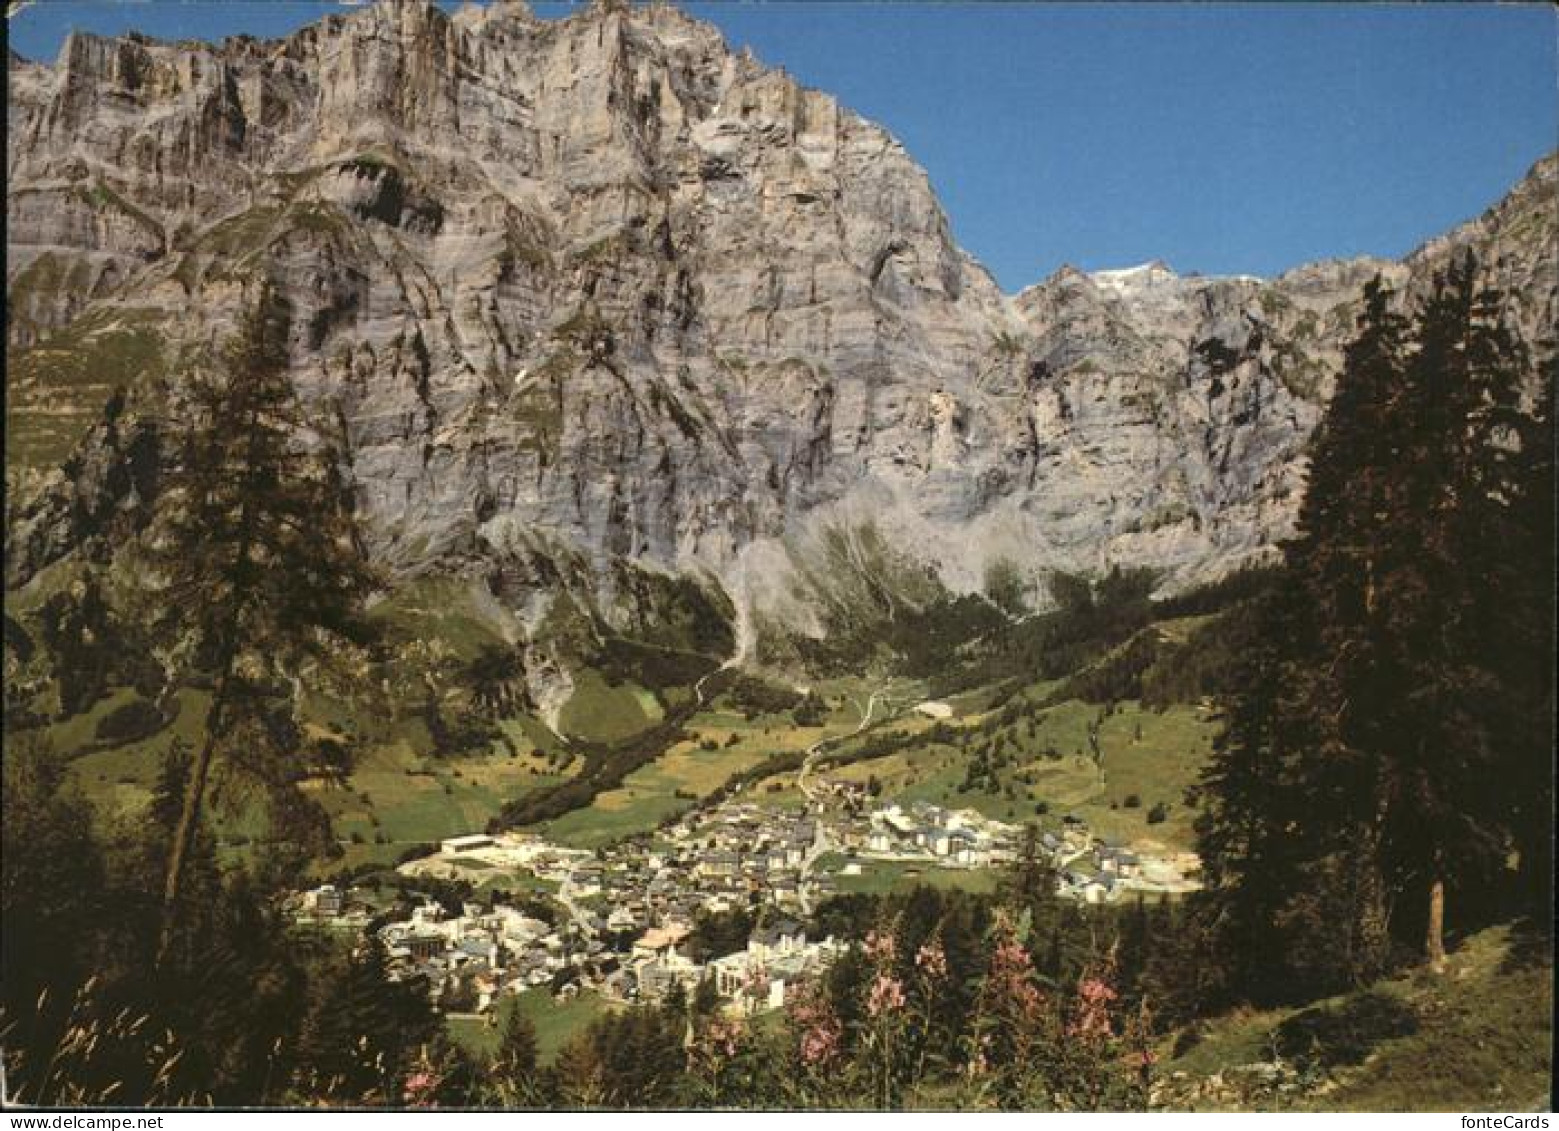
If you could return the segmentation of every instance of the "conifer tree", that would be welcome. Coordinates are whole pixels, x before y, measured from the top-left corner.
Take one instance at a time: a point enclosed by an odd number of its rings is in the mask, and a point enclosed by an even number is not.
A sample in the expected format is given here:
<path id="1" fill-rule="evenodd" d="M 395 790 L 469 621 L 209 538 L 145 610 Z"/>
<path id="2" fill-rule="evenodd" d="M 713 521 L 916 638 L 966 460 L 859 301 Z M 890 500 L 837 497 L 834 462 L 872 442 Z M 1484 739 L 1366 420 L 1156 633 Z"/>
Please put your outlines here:
<path id="1" fill-rule="evenodd" d="M 1026 916 L 1030 939 L 1037 937 L 1055 920 L 1057 876 L 1049 857 L 1040 846 L 1038 827 L 1031 823 L 1024 825 L 1023 835 L 1016 858 L 1000 879 L 998 894 L 1017 915 Z"/>
<path id="2" fill-rule="evenodd" d="M 507 1016 L 494 1062 L 494 1072 L 518 1092 L 523 1093 L 532 1086 L 538 1070 L 539 1060 L 536 1029 L 533 1023 L 519 1008 L 512 1008 Z"/>
<path id="3" fill-rule="evenodd" d="M 416 1049 L 434 1038 L 440 1023 L 428 1002 L 424 978 L 391 982 L 387 976 L 387 960 L 381 942 L 371 937 L 342 966 L 320 978 L 313 1007 L 301 1031 L 299 1054 L 300 1083 L 305 1094 L 359 1102 L 397 1102 L 402 1078 Z"/>
<path id="4" fill-rule="evenodd" d="M 1386 286 L 1376 279 L 1367 288 L 1357 336 L 1346 353 L 1343 374 L 1313 443 L 1309 487 L 1283 577 L 1257 605 L 1263 630 L 1254 634 L 1237 691 L 1226 706 L 1225 728 L 1198 791 L 1205 802 L 1197 824 L 1208 888 L 1205 910 L 1214 918 L 1229 982 L 1255 997 L 1306 997 L 1377 973 L 1385 959 L 1379 884 L 1370 882 L 1378 817 L 1368 734 L 1348 735 L 1349 726 L 1375 716 L 1345 710 L 1350 686 L 1365 687 L 1380 675 L 1379 642 L 1369 630 L 1389 566 L 1395 465 L 1404 444 L 1391 408 L 1403 366 L 1405 329 Z"/>
<path id="5" fill-rule="evenodd" d="M 1208 884 L 1196 916 L 1230 958 L 1229 982 L 1247 996 L 1284 998 L 1335 990 L 1379 975 L 1391 959 L 1392 944 L 1419 947 L 1434 968 L 1443 964 L 1448 892 L 1469 902 L 1464 922 L 1476 922 L 1473 894 L 1497 889 L 1512 852 L 1531 858 L 1532 887 L 1547 884 L 1531 847 L 1541 841 L 1534 806 L 1516 795 L 1518 780 L 1547 814 L 1551 788 L 1539 750 L 1552 700 L 1551 636 L 1553 563 L 1551 427 L 1519 403 L 1528 359 L 1499 317 L 1500 295 L 1480 288 L 1470 256 L 1437 277 L 1408 329 L 1381 283 L 1372 283 L 1332 402 L 1314 441 L 1310 485 L 1280 585 L 1263 601 L 1261 631 L 1228 709 L 1224 734 L 1199 788 L 1205 803 L 1198 830 Z"/>
<path id="6" fill-rule="evenodd" d="M 712 975 L 706 975 L 697 983 L 691 1005 L 694 1016 L 699 1017 L 712 1016 L 720 1006 L 720 999 L 715 979 Z"/>
<path id="7" fill-rule="evenodd" d="M 1518 444 L 1513 475 L 1524 487 L 1513 501 L 1510 515 L 1513 532 L 1491 574 L 1491 588 L 1505 596 L 1507 607 L 1495 661 L 1501 677 L 1518 699 L 1520 706 L 1502 718 L 1507 728 L 1502 738 L 1516 754 L 1503 768 L 1507 775 L 1508 816 L 1518 857 L 1516 905 L 1539 930 L 1552 931 L 1553 898 L 1555 699 L 1555 581 L 1559 574 L 1556 558 L 1555 504 L 1554 371 L 1550 369 L 1537 392 L 1533 414 L 1516 423 Z"/>
<path id="8" fill-rule="evenodd" d="M 217 372 L 198 374 L 190 381 L 182 441 L 147 551 L 161 623 L 188 668 L 210 680 L 211 697 L 168 856 L 159 957 L 166 954 L 178 912 L 186 858 L 201 814 L 213 761 L 219 754 L 263 785 L 276 798 L 292 790 L 292 754 L 265 703 L 307 658 L 324 656 L 332 642 L 363 639 L 359 605 L 375 583 L 355 539 L 350 496 L 340 479 L 334 453 L 309 429 L 288 378 L 289 308 L 280 293 L 266 283 L 224 350 Z"/>
<path id="9" fill-rule="evenodd" d="M 1437 278 L 1417 317 L 1418 348 L 1409 360 L 1396 412 L 1414 426 L 1399 467 L 1405 504 L 1394 518 L 1405 534 L 1383 619 L 1401 683 L 1391 689 L 1397 744 L 1388 771 L 1387 819 L 1382 848 L 1388 880 L 1422 918 L 1425 955 L 1435 968 L 1444 962 L 1443 933 L 1450 893 L 1465 897 L 1495 884 L 1514 845 L 1510 783 L 1523 754 L 1519 718 L 1534 706 L 1503 658 L 1510 639 L 1543 604 L 1531 581 L 1552 592 L 1542 558 L 1524 560 L 1510 556 L 1535 550 L 1522 501 L 1535 486 L 1523 480 L 1520 443 L 1525 417 L 1519 403 L 1528 359 L 1500 316 L 1500 295 L 1479 285 L 1476 264 L 1469 254 Z"/>
<path id="10" fill-rule="evenodd" d="M 92 809 L 82 794 L 67 783 L 65 761 L 37 731 L 8 738 L 0 768 L 0 908 L 5 944 L 0 950 L 0 1014 L 4 1018 L 11 1096 L 23 1095 L 31 1102 L 49 1102 L 43 1088 L 49 1048 L 56 1042 L 70 1011 L 71 997 L 94 972 L 96 958 L 89 929 L 103 913 L 95 898 L 103 889 L 105 866 L 92 832 Z"/>

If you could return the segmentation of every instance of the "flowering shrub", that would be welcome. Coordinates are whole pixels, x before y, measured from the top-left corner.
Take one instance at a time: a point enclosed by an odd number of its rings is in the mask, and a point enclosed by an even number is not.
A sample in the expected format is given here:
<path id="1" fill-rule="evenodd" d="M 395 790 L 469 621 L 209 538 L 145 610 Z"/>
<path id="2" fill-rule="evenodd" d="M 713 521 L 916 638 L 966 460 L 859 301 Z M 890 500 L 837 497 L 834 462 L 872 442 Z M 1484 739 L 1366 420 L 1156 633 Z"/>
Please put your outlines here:
<path id="1" fill-rule="evenodd" d="M 801 1064 L 809 1071 L 825 1070 L 836 1062 L 842 1054 L 843 1027 L 837 1013 L 813 982 L 797 988 L 787 1008 L 788 1019 L 792 1033 L 797 1035 L 796 1050 Z"/>

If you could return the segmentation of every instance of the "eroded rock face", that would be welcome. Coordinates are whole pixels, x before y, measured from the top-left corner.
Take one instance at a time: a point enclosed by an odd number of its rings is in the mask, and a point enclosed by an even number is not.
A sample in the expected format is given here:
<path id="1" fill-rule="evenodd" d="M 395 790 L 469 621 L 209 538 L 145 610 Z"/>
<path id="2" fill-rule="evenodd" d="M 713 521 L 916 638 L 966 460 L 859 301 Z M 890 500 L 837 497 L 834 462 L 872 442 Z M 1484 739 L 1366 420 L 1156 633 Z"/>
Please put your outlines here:
<path id="1" fill-rule="evenodd" d="M 783 555 L 753 551 L 821 523 L 872 518 L 965 589 L 999 556 L 1031 569 L 1154 565 L 1183 585 L 1265 553 L 1291 528 L 1303 482 L 1303 449 L 1334 376 L 1362 283 L 1377 270 L 1409 287 L 1460 246 L 1493 251 L 1503 279 L 1520 287 L 1524 327 L 1553 324 L 1551 158 L 1503 207 L 1398 265 L 1365 261 L 1307 266 L 1274 280 L 1180 278 L 1161 266 L 1089 275 L 1068 269 L 1011 299 L 955 244 L 925 175 L 886 131 L 725 45 L 715 30 L 669 7 L 603 4 L 564 20 L 542 22 L 518 3 L 446 13 L 420 0 L 387 0 L 270 43 L 237 38 L 216 46 L 73 36 L 52 67 L 10 59 L 8 335 L 24 351 L 89 313 L 128 311 L 158 326 L 167 371 L 219 338 L 258 277 L 278 279 L 293 303 L 295 384 L 347 455 L 373 553 L 405 572 L 452 561 L 500 563 L 525 587 L 549 584 L 541 547 L 566 548 L 610 591 L 612 561 L 711 573 L 760 602 Z M 31 503 L 26 549 L 13 583 L 69 542 L 37 529 L 49 507 Z M 37 426 L 58 390 L 34 367 L 12 423 Z M 161 372 L 129 380 L 131 413 L 158 410 Z"/>

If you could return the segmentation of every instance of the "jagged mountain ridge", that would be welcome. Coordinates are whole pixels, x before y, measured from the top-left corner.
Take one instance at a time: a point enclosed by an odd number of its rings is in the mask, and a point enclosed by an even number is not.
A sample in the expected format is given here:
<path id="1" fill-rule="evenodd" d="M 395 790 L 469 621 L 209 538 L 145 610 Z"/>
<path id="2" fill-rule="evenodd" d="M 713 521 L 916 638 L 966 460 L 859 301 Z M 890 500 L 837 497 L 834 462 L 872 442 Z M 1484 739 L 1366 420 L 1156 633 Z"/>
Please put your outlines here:
<path id="1" fill-rule="evenodd" d="M 445 12 L 420 0 L 388 0 L 267 43 L 239 37 L 214 46 L 73 35 L 52 67 L 10 59 L 8 234 L 9 422 L 24 438 L 9 462 L 8 581 L 14 585 L 114 522 L 134 523 L 155 495 L 156 407 L 176 390 L 177 368 L 220 336 L 258 275 L 276 277 L 293 303 L 296 387 L 347 452 L 371 551 L 400 572 L 469 571 L 534 627 L 560 583 L 594 594 L 608 618 L 640 616 L 622 567 L 712 575 L 741 605 L 786 603 L 790 560 L 821 527 L 872 522 L 956 589 L 974 588 L 997 558 L 1030 571 L 1152 565 L 1181 585 L 1263 555 L 1291 528 L 1303 486 L 1304 446 L 1328 394 L 1363 281 L 1379 270 L 1410 292 L 1461 246 L 1493 252 L 1529 339 L 1551 351 L 1555 161 L 1547 158 L 1501 207 L 1398 264 L 1366 260 L 1310 265 L 1273 280 L 1181 278 L 1161 267 L 1089 275 L 1069 268 L 1010 299 L 955 242 L 925 175 L 886 131 L 725 45 L 717 32 L 670 7 L 602 4 L 560 21 L 537 20 L 521 3 Z M 116 384 L 127 387 L 125 407 L 102 419 Z"/>

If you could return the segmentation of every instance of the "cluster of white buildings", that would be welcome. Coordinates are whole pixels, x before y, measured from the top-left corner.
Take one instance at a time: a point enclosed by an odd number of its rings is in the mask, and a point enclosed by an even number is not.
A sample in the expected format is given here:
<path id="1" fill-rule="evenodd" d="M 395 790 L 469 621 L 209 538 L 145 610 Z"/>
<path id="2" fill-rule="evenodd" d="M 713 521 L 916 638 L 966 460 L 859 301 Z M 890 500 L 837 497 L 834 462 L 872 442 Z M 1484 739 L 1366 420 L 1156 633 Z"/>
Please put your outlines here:
<path id="1" fill-rule="evenodd" d="M 755 928 L 743 949 L 699 963 L 690 956 L 688 944 L 692 932 L 688 924 L 675 922 L 651 929 L 635 942 L 630 955 L 620 968 L 603 980 L 602 991 L 621 1000 L 659 1001 L 679 985 L 690 997 L 707 979 L 729 1011 L 750 1013 L 783 1007 L 788 991 L 800 982 L 819 976 L 846 948 L 831 938 L 815 942 L 809 941 L 800 923 L 780 916 Z"/>
<path id="2" fill-rule="evenodd" d="M 875 809 L 847 829 L 843 840 L 863 858 L 929 862 L 941 867 L 983 868 L 1003 866 L 1015 860 L 1023 835 L 1018 828 L 969 810 L 948 810 L 923 802 L 906 806 L 891 804 Z M 1068 816 L 1057 830 L 1041 832 L 1038 845 L 1058 873 L 1058 894 L 1090 904 L 1112 902 L 1130 894 L 1182 893 L 1196 889 L 1200 862 L 1193 852 L 1156 856 L 1140 854 L 1119 843 L 1095 837 L 1081 819 Z"/>
<path id="3" fill-rule="evenodd" d="M 449 914 L 441 904 L 429 901 L 413 907 L 407 917 L 384 924 L 376 933 L 386 952 L 391 979 L 423 978 L 432 999 L 450 1012 L 483 1013 L 504 995 L 543 989 L 565 998 L 587 988 L 622 1002 L 660 1002 L 679 985 L 690 997 L 706 979 L 730 1011 L 750 1013 L 783 1006 L 789 988 L 824 971 L 845 948 L 834 940 L 809 941 L 801 924 L 776 912 L 753 929 L 743 949 L 703 961 L 694 960 L 694 923 L 678 912 L 650 927 L 592 936 L 580 923 L 566 919 L 555 925 L 499 902 L 490 908 L 468 902 L 459 914 Z M 301 894 L 294 911 L 317 920 L 340 919 L 345 913 L 346 895 L 330 884 Z"/>
<path id="4" fill-rule="evenodd" d="M 811 943 L 791 915 L 807 911 L 811 900 L 834 890 L 834 879 L 811 871 L 826 844 L 823 825 L 812 816 L 731 801 L 712 810 L 692 812 L 654 838 L 636 838 L 591 851 L 562 847 L 532 835 L 476 833 L 445 839 L 436 853 L 399 866 L 403 876 L 475 880 L 526 871 L 552 888 L 553 924 L 501 903 L 490 908 L 468 903 L 457 916 L 428 901 L 377 931 L 390 960 L 392 976 L 426 978 L 432 997 L 453 1012 L 483 1012 L 504 994 L 544 987 L 563 996 L 587 988 L 621 1001 L 659 1001 L 678 984 L 690 993 L 707 978 L 730 1009 L 759 1010 L 783 1004 L 786 987 L 825 968 L 842 949 L 832 940 Z M 759 913 L 760 923 L 742 950 L 703 962 L 694 960 L 693 931 L 698 915 L 739 910 Z M 300 895 L 295 912 L 322 922 L 342 916 L 350 900 L 328 885 Z"/>
<path id="5" fill-rule="evenodd" d="M 403 875 L 475 880 L 521 869 L 554 886 L 591 933 L 645 928 L 669 915 L 690 918 L 699 910 L 718 911 L 747 907 L 756 902 L 796 913 L 835 889 L 832 877 L 813 874 L 808 867 L 824 847 L 822 823 L 809 815 L 729 802 L 709 812 L 695 811 L 662 831 L 659 838 L 634 838 L 591 851 L 562 847 L 532 835 L 516 833 L 474 834 L 444 840 L 438 853 L 402 865 Z"/>
<path id="6" fill-rule="evenodd" d="M 527 871 L 552 889 L 550 922 L 511 906 L 466 904 L 457 915 L 430 901 L 378 929 L 394 978 L 423 977 L 435 1001 L 451 1012 L 484 1012 L 503 995 L 542 989 L 564 997 L 587 988 L 618 1001 L 660 1001 L 678 986 L 691 995 L 706 981 L 732 1011 L 753 1012 L 783 1006 L 790 987 L 821 973 L 845 948 L 833 939 L 810 941 L 795 918 L 837 888 L 834 877 L 817 867 L 827 851 L 845 853 L 844 874 L 858 874 L 866 860 L 925 862 L 941 868 L 979 869 L 1003 866 L 1018 857 L 1023 830 L 968 809 L 952 810 L 924 802 L 873 807 L 864 786 L 822 792 L 842 804 L 822 802 L 801 813 L 731 799 L 710 810 L 696 809 L 652 836 L 628 839 L 593 851 L 558 846 L 533 835 L 476 833 L 445 839 L 435 854 L 400 865 L 403 875 L 476 880 Z M 1059 894 L 1088 903 L 1111 902 L 1132 891 L 1181 892 L 1195 889 L 1196 856 L 1146 857 L 1092 835 L 1083 820 L 1068 816 L 1057 829 L 1040 833 L 1040 846 L 1057 871 Z M 701 914 L 738 910 L 757 913 L 759 923 L 739 951 L 710 957 L 699 948 L 695 925 Z M 367 926 L 370 907 L 328 883 L 295 898 L 294 913 L 317 922 Z"/>
<path id="7" fill-rule="evenodd" d="M 969 868 L 983 868 L 1013 860 L 1020 833 L 1015 827 L 989 819 L 972 810 L 948 810 L 925 803 L 916 803 L 906 808 L 894 803 L 877 809 L 868 814 L 864 842 L 860 847 L 866 855 L 888 859 L 931 859 L 942 865 Z M 862 840 L 858 832 L 854 840 Z"/>
<path id="8" fill-rule="evenodd" d="M 466 1007 L 461 1011 L 482 1012 L 501 994 L 566 981 L 568 971 L 604 951 L 601 943 L 583 939 L 566 925 L 560 929 L 509 906 L 466 904 L 461 915 L 449 915 L 440 904 L 428 902 L 413 909 L 409 918 L 384 925 L 378 932 L 389 959 L 392 977 L 426 977 L 433 999 Z"/>
<path id="9" fill-rule="evenodd" d="M 1185 852 L 1167 856 L 1149 855 L 1133 851 L 1121 843 L 1091 836 L 1083 822 L 1070 817 L 1059 834 L 1047 832 L 1040 835 L 1041 847 L 1048 852 L 1057 872 L 1059 894 L 1091 904 L 1112 902 L 1130 895 L 1155 894 L 1181 894 L 1198 889 L 1200 861 L 1195 853 Z"/>

